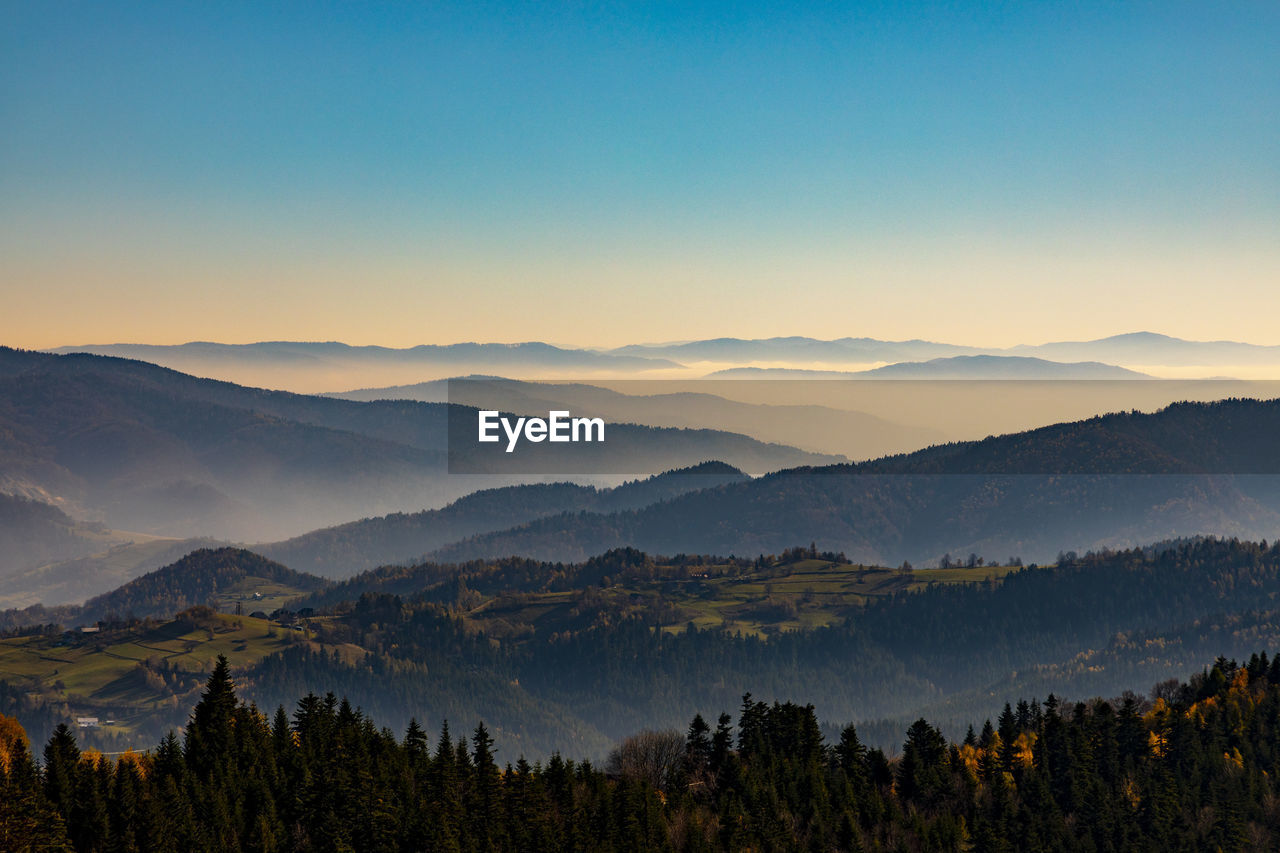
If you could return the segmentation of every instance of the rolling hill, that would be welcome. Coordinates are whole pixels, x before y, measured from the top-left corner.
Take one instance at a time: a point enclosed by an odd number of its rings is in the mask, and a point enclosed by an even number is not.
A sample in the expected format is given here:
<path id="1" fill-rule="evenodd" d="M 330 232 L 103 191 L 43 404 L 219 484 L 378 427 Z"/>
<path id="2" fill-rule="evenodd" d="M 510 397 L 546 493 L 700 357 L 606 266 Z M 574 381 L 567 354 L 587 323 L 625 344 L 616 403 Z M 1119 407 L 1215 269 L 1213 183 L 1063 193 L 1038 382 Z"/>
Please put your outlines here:
<path id="1" fill-rule="evenodd" d="M 91 598 L 74 611 L 75 624 L 90 624 L 110 617 L 167 618 L 180 611 L 196 606 L 213 606 L 217 609 L 230 610 L 227 604 L 234 596 L 249 601 L 265 587 L 273 590 L 272 595 L 283 600 L 321 589 L 326 582 L 322 579 L 293 570 L 253 552 L 236 548 L 196 549 L 170 565 L 141 576 L 107 593 Z"/>

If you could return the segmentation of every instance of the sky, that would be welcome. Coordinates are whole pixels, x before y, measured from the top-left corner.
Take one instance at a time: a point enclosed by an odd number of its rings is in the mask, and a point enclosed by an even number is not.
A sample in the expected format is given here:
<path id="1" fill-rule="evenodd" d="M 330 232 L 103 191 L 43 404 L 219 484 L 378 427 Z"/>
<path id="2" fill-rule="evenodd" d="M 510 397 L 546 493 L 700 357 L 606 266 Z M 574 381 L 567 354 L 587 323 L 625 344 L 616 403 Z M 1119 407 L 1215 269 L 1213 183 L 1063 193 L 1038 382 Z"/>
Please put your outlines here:
<path id="1" fill-rule="evenodd" d="M 1272 2 L 1034 3 L 253 3 L 42 3 L 0 1 L 0 344 L 29 347 L 118 342 L 329 340 L 385 345 L 534 340 L 588 346 L 729 336 L 918 338 L 991 345 L 1086 339 L 1144 329 L 1190 338 L 1280 342 L 1280 4 Z"/>

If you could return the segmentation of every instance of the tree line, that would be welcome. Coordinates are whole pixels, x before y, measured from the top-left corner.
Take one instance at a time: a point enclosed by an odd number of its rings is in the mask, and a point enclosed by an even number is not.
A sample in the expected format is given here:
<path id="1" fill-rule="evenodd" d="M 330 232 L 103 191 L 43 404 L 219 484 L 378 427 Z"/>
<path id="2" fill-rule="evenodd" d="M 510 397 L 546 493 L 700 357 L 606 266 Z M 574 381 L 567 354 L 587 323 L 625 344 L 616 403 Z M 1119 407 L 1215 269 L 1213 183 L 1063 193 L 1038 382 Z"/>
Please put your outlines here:
<path id="1" fill-rule="evenodd" d="M 271 718 L 238 698 L 226 659 L 219 659 L 181 737 L 172 732 L 150 751 L 111 757 L 79 748 L 71 730 L 59 726 L 36 761 L 19 724 L 0 717 L 0 848 L 9 851 L 448 851 L 643 850 L 981 851 L 1273 849 L 1280 837 L 1280 661 L 1261 652 L 1242 664 L 1221 658 L 1185 683 L 1164 684 L 1155 696 L 1067 704 L 1055 698 L 1006 706 L 997 719 L 953 742 L 923 718 L 910 726 L 898 757 L 864 745 L 852 724 L 828 743 L 812 706 L 743 698 L 735 719 L 724 712 L 711 724 L 698 714 L 685 732 L 644 731 L 621 742 L 603 767 L 554 755 L 542 764 L 503 757 L 483 722 L 460 738 L 445 723 L 434 740 L 413 720 L 400 738 L 334 694 L 302 697 L 291 716 L 280 705 Z"/>

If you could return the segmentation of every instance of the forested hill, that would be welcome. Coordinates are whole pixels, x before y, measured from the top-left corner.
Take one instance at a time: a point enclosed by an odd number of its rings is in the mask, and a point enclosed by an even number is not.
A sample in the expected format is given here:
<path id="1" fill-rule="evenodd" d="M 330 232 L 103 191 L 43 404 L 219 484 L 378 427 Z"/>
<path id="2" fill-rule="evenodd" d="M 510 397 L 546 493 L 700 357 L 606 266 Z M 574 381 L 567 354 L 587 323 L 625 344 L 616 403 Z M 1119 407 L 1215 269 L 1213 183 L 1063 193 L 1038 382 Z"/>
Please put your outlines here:
<path id="1" fill-rule="evenodd" d="M 414 720 L 398 736 L 336 696 L 304 695 L 291 713 L 280 705 L 272 718 L 239 701 L 225 658 L 219 660 L 180 740 L 172 733 L 149 752 L 112 758 L 82 752 L 64 725 L 41 748 L 43 767 L 37 767 L 20 726 L 0 716 L 0 848 L 17 853 L 58 850 L 260 851 L 563 850 L 926 850 L 987 852 L 1048 850 L 1265 850 L 1280 842 L 1275 803 L 1280 796 L 1280 666 L 1263 652 L 1240 664 L 1223 658 L 1186 683 L 1162 688 L 1161 695 L 1067 705 L 1056 698 L 1007 705 L 997 719 L 951 743 L 925 718 L 908 726 L 899 758 L 865 746 L 851 724 L 833 738 L 824 737 L 814 705 L 760 702 L 744 695 L 735 717 L 708 707 L 682 728 L 643 731 L 620 742 L 603 769 L 557 755 L 537 765 L 507 753 L 482 723 L 455 721 L 433 738 Z"/>
<path id="2" fill-rule="evenodd" d="M 146 574 L 109 593 L 89 599 L 80 609 L 69 608 L 74 614 L 71 618 L 78 624 L 89 624 L 110 617 L 168 617 L 194 606 L 214 604 L 217 596 L 243 591 L 238 586 L 249 578 L 284 587 L 291 596 L 320 589 L 326 583 L 322 579 L 295 571 L 253 552 L 235 548 L 198 549 L 170 565 Z M 246 588 L 247 596 L 252 610 L 252 592 Z"/>
<path id="3" fill-rule="evenodd" d="M 1280 400 L 1228 399 L 1212 402 L 1181 402 L 1152 413 L 1130 412 L 1109 414 L 971 442 L 958 442 L 865 462 L 814 469 L 833 473 L 906 474 L 1021 474 L 1052 475 L 1121 474 L 1280 474 L 1280 444 L 1274 440 L 1280 432 Z"/>
<path id="4" fill-rule="evenodd" d="M 624 548 L 572 565 L 517 559 L 375 570 L 329 587 L 251 554 L 230 549 L 202 552 L 91 605 L 102 615 L 43 614 L 69 628 L 102 619 L 101 631 L 88 634 L 35 624 L 0 638 L 0 712 L 16 716 L 41 739 L 59 722 L 84 713 L 118 721 L 89 734 L 100 749 L 136 747 L 182 721 L 175 713 L 216 653 L 231 657 L 250 697 L 266 708 L 310 690 L 335 691 L 398 729 L 414 716 L 436 727 L 443 718 L 485 718 L 493 731 L 532 757 L 560 750 L 598 759 L 609 741 L 646 726 L 683 724 L 696 710 L 731 705 L 745 691 L 769 701 L 811 700 L 833 721 L 858 720 L 872 743 L 886 747 L 922 711 L 954 737 L 995 703 L 1026 695 L 1111 696 L 1170 678 L 1206 658 L 1280 646 L 1280 545 L 1205 539 L 1153 548 L 1072 557 L 1048 567 L 993 565 L 911 571 L 853 564 L 809 546 L 748 559 L 687 555 L 663 558 Z M 177 610 L 208 603 L 216 613 L 165 619 Z"/>
<path id="5" fill-rule="evenodd" d="M 1062 548 L 1115 547 L 1201 533 L 1262 539 L 1280 532 L 1280 432 L 1280 401 L 1230 400 L 1216 403 L 1183 403 L 1152 414 L 1117 414 L 974 442 L 946 445 L 860 464 L 794 469 L 684 497 L 637 511 L 562 515 L 479 536 L 440 549 L 432 558 L 448 561 L 515 554 L 549 560 L 577 560 L 622 544 L 663 553 L 767 553 L 813 539 L 862 561 L 883 564 L 934 562 L 944 553 L 1015 554 L 1029 560 L 1048 560 Z"/>
<path id="6" fill-rule="evenodd" d="M 745 689 L 767 698 L 807 697 L 838 718 L 897 718 L 930 705 L 948 726 L 965 725 L 992 696 L 1012 696 L 1023 689 L 1074 695 L 1110 695 L 1167 678 L 1207 655 L 1242 654 L 1252 645 L 1280 643 L 1280 546 L 1205 540 L 1163 548 L 1067 558 L 1058 567 L 902 573 L 807 559 L 800 562 L 702 558 L 656 559 L 635 551 L 613 552 L 580 564 L 546 564 L 516 558 L 452 567 L 377 570 L 326 590 L 306 603 L 322 608 L 343 600 L 357 602 L 333 620 L 312 620 L 319 639 L 331 643 L 358 642 L 379 654 L 372 673 L 294 654 L 285 670 L 343 684 L 356 702 L 390 708 L 382 673 L 403 673 L 410 660 L 464 668 L 482 659 L 485 669 L 614 737 L 654 720 L 666 723 L 703 705 L 724 703 Z M 265 671 L 254 687 L 298 684 Z"/>
<path id="7" fill-rule="evenodd" d="M 328 577 L 348 577 L 360 571 L 389 564 L 408 564 L 420 561 L 427 553 L 464 538 L 559 513 L 606 512 L 643 507 L 689 492 L 750 479 L 742 471 L 721 462 L 709 462 L 629 482 L 611 489 L 567 483 L 527 484 L 476 491 L 440 509 L 386 515 L 318 530 L 285 541 L 255 546 L 255 550 L 297 569 Z"/>

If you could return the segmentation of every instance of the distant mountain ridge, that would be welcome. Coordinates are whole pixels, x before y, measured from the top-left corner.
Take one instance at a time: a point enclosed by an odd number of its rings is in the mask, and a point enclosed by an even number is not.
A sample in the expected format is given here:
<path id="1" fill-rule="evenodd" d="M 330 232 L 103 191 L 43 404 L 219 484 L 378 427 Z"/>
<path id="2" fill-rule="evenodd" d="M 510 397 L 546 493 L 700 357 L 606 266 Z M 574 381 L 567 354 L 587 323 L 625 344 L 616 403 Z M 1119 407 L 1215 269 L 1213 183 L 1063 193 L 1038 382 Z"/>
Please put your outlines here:
<path id="1" fill-rule="evenodd" d="M 1033 353 L 1045 358 L 1074 360 L 1080 358 L 1091 358 L 1104 361 L 1132 364 L 1157 364 L 1175 366 L 1224 364 L 1280 364 L 1280 346 L 1255 344 L 1232 341 L 1192 341 L 1156 333 L 1143 331 L 1117 335 L 1093 341 L 1065 342 L 1053 342 L 1039 345 L 1021 345 L 1009 348 L 1008 352 L 1016 354 Z"/>
<path id="2" fill-rule="evenodd" d="M 281 538 L 328 524 L 410 508 L 441 505 L 478 488 L 545 477 L 450 475 L 446 455 L 451 413 L 474 421 L 474 412 L 446 404 L 405 401 L 359 402 L 260 389 L 192 376 L 141 361 L 85 354 L 54 355 L 0 348 L 0 492 L 28 496 L 57 506 L 71 517 L 152 535 L 246 541 Z M 665 429 L 612 423 L 608 451 L 628 464 L 613 470 L 642 475 L 718 459 L 756 473 L 841 457 L 806 452 L 724 431 Z M 103 550 L 103 542 L 79 550 L 50 552 L 50 560 L 75 557 Z"/>
<path id="3" fill-rule="evenodd" d="M 963 355 L 943 357 L 917 362 L 901 362 L 859 371 L 845 371 L 780 368 L 745 367 L 722 369 L 709 374 L 708 378 L 769 379 L 773 378 L 802 379 L 1053 379 L 1076 380 L 1105 379 L 1145 379 L 1151 377 L 1140 372 L 1096 361 L 1061 362 L 1026 356 Z"/>
<path id="4" fill-rule="evenodd" d="M 668 472 L 607 489 L 564 482 L 510 486 L 474 492 L 440 509 L 371 518 L 314 531 L 286 541 L 256 545 L 253 550 L 300 570 L 326 577 L 345 577 L 386 564 L 409 564 L 420 560 L 423 555 L 459 540 L 555 514 L 591 511 L 604 512 L 641 508 L 691 491 L 751 479 L 741 471 L 723 463 L 709 462 L 693 467 Z"/>
<path id="5" fill-rule="evenodd" d="M 680 367 L 666 358 L 611 354 L 585 349 L 570 349 L 539 342 L 512 343 L 462 343 L 446 345 L 425 344 L 411 347 L 355 346 L 337 342 L 300 342 L 280 341 L 243 344 L 197 342 L 175 345 L 128 344 L 124 343 L 57 347 L 49 351 L 58 354 L 83 353 L 139 359 L 199 376 L 230 380 L 243 385 L 289 389 L 306 394 L 367 384 L 371 374 L 388 381 L 415 382 L 428 378 L 474 372 L 500 372 L 515 376 L 550 374 L 579 375 L 603 371 L 624 375 Z"/>
<path id="6" fill-rule="evenodd" d="M 860 561 L 888 564 L 936 560 L 945 552 L 1049 558 L 1059 549 L 1113 546 L 1202 534 L 1274 538 L 1280 529 L 1280 458 L 1280 401 L 1236 400 L 1213 404 L 1180 404 L 1153 414 L 1117 414 L 974 442 L 957 443 L 853 465 L 788 470 L 754 480 L 696 492 L 637 511 L 552 516 L 457 543 L 430 556 L 441 561 L 514 555 L 568 561 L 623 545 L 667 553 L 767 554 L 796 541 L 815 541 Z M 1268 476 L 1232 476 L 1255 471 Z"/>
<path id="7" fill-rule="evenodd" d="M 101 525 L 85 524 L 70 517 L 59 508 L 36 500 L 0 492 L 0 577 L 17 567 L 26 567 L 52 561 L 77 557 L 99 550 L 111 542 L 110 532 Z"/>
<path id="8" fill-rule="evenodd" d="M 351 513 L 353 499 L 404 498 L 444 466 L 444 412 L 425 406 L 377 406 L 366 409 L 337 401 L 259 390 L 193 377 L 143 362 L 88 355 L 53 356 L 0 349 L 0 478 L 28 483 L 62 497 L 84 515 L 101 517 L 112 527 L 181 535 L 241 536 L 270 521 L 258 511 L 273 503 L 280 519 L 295 505 L 301 517 Z M 334 481 L 346 481 L 345 497 L 325 487 Z"/>
<path id="9" fill-rule="evenodd" d="M 1280 346 L 1230 341 L 1192 341 L 1146 331 L 1120 334 L 1088 341 L 1063 341 L 1005 346 L 968 345 L 918 339 L 884 340 L 868 337 L 846 337 L 827 340 L 801 336 L 749 339 L 728 337 L 667 343 L 632 344 L 611 348 L 558 346 L 540 342 L 428 344 L 409 347 L 355 346 L 338 342 L 271 341 L 246 344 L 195 342 L 173 345 L 115 343 L 57 347 L 51 353 L 88 353 L 138 358 L 195 375 L 231 380 L 243 385 L 289 389 L 305 393 L 403 385 L 467 374 L 496 374 L 519 379 L 587 379 L 600 376 L 627 377 L 662 376 L 696 371 L 699 364 L 833 369 L 926 362 L 938 359 L 974 356 L 1025 357 L 1054 362 L 1094 362 L 1132 368 L 1276 367 L 1280 378 Z"/>
<path id="10" fill-rule="evenodd" d="M 918 340 L 893 341 L 864 338 L 817 339 L 802 337 L 755 339 L 726 338 L 668 344 L 631 345 L 605 351 L 611 354 L 671 358 L 687 361 L 732 362 L 820 362 L 837 364 L 918 362 L 947 357 L 984 355 L 1037 357 L 1048 360 L 1073 362 L 1092 361 L 1124 365 L 1165 365 L 1172 366 L 1211 365 L 1280 364 L 1280 346 L 1227 341 L 1191 341 L 1151 332 L 1132 332 L 1089 341 L 1024 344 L 1007 347 L 989 347 L 949 344 Z"/>
<path id="11" fill-rule="evenodd" d="M 724 338 L 668 344 L 630 345 L 604 351 L 610 354 L 649 357 L 666 357 L 689 361 L 741 362 L 748 361 L 782 361 L 863 363 L 881 361 L 915 361 L 947 356 L 980 354 L 988 351 L 982 348 L 920 340 L 894 341 L 849 337 L 830 340 L 823 340 L 800 336 L 789 336 L 763 339 Z"/>
<path id="12" fill-rule="evenodd" d="M 728 383 L 627 381 L 608 387 L 579 383 L 532 382 L 478 376 L 380 388 L 373 388 L 325 395 L 351 400 L 451 400 L 456 403 L 523 414 L 538 414 L 557 409 L 572 410 L 575 415 L 604 417 L 606 421 L 691 429 L 715 428 L 748 435 L 760 441 L 780 443 L 815 451 L 842 454 L 851 459 L 864 459 L 914 449 L 944 440 L 943 432 L 930 426 L 911 425 L 862 411 L 815 404 L 757 404 L 733 399 L 723 393 Z"/>
<path id="13" fill-rule="evenodd" d="M 248 344 L 230 344 L 200 341 L 174 345 L 162 345 L 122 343 L 57 347 L 48 351 L 59 354 L 84 353 L 132 358 L 158 363 L 157 359 L 165 356 L 234 359 L 270 355 L 274 357 L 318 361 L 336 359 L 375 362 L 401 361 L 422 363 L 506 365 L 516 363 L 561 367 L 609 366 L 613 368 L 642 370 L 678 366 L 665 359 L 602 353 L 593 350 L 564 348 L 537 341 L 514 343 L 488 343 L 470 342 L 444 345 L 424 344 L 402 348 L 369 345 L 359 346 L 336 342 L 267 341 Z"/>
<path id="14" fill-rule="evenodd" d="M 48 606 L 76 605 L 124 584 L 135 578 L 176 561 L 193 550 L 225 546 L 225 542 L 207 538 L 172 539 L 162 538 L 143 539 L 133 533 L 132 538 L 140 541 L 124 541 L 85 555 L 32 566 L 31 562 L 15 563 L 18 569 L 0 577 L 0 609 L 19 608 L 37 604 Z"/>

